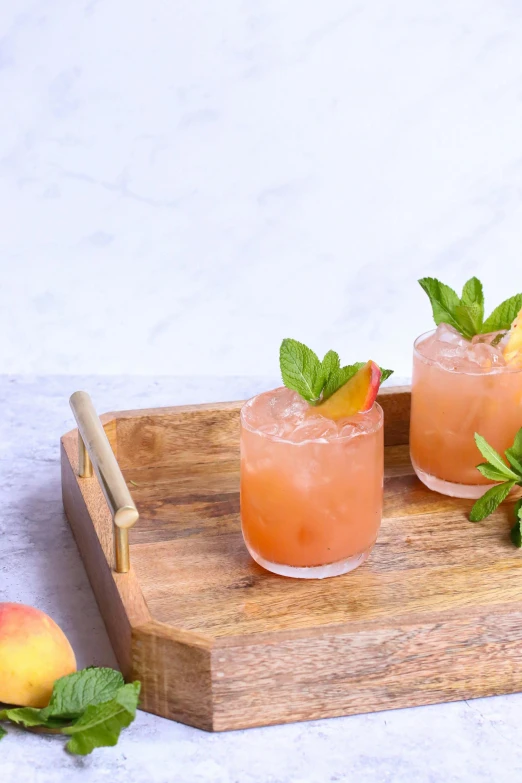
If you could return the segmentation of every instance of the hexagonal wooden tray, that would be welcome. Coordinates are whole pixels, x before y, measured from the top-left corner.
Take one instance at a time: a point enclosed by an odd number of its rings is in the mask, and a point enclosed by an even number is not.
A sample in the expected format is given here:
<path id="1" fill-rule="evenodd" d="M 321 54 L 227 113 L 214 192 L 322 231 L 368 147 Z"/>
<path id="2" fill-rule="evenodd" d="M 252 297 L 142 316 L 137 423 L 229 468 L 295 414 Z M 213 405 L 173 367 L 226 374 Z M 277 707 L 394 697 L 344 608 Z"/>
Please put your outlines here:
<path id="1" fill-rule="evenodd" d="M 291 580 L 266 572 L 251 560 L 242 542 L 239 517 L 239 402 L 113 413 L 101 419 L 140 513 L 140 520 L 130 534 L 131 572 L 114 573 L 112 520 L 96 478 L 78 478 L 77 430 L 62 438 L 62 477 L 64 506 L 124 675 L 142 680 L 142 709 L 211 731 L 304 720 L 512 692 L 522 689 L 522 557 L 509 541 L 511 502 L 479 526 L 466 521 L 471 502 L 449 498 L 430 492 L 414 477 L 408 456 L 409 389 L 392 387 L 379 395 L 385 414 L 386 470 L 384 515 L 380 537 L 368 562 L 350 575 L 323 580 Z"/>

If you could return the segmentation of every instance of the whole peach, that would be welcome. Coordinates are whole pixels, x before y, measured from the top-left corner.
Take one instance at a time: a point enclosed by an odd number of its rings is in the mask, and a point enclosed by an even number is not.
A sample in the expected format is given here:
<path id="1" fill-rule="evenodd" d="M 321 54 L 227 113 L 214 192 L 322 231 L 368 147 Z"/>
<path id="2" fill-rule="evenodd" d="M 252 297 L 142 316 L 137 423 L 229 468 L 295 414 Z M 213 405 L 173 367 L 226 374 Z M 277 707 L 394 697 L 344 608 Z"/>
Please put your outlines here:
<path id="1" fill-rule="evenodd" d="M 59 627 L 48 615 L 37 609 L 17 603 L 0 603 L 0 702 L 21 706 L 44 707 L 48 704 L 53 688 L 54 682 L 61 677 L 76 671 L 76 662 L 74 653 L 65 635 Z"/>

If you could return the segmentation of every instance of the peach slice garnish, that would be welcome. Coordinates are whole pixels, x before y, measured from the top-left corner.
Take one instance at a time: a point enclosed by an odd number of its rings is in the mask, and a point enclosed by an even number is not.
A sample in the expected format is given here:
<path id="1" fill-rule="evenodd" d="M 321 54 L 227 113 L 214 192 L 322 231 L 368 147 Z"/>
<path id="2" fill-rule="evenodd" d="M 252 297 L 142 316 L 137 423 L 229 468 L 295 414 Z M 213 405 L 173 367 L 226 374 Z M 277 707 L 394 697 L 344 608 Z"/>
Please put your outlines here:
<path id="1" fill-rule="evenodd" d="M 357 413 L 370 410 L 374 403 L 379 390 L 381 375 L 381 371 L 378 365 L 373 361 L 369 361 L 330 397 L 324 402 L 311 409 L 332 420 L 336 421 L 353 415 Z"/>
<path id="2" fill-rule="evenodd" d="M 515 363 L 518 365 L 522 366 L 522 309 L 521 309 L 512 324 L 508 340 L 503 350 L 503 355 L 507 363 Z"/>

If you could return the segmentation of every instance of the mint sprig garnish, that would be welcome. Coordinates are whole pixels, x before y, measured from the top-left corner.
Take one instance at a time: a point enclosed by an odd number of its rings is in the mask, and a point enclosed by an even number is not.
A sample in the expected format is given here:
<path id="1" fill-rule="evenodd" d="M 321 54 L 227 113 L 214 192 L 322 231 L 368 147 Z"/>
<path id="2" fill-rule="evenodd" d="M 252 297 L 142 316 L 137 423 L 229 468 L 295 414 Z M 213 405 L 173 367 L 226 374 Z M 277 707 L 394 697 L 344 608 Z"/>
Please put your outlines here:
<path id="1" fill-rule="evenodd" d="M 485 493 L 474 505 L 470 513 L 470 521 L 475 522 L 479 522 L 491 515 L 506 498 L 516 482 L 514 481 L 508 481 L 494 486 Z"/>
<path id="2" fill-rule="evenodd" d="M 27 707 L 9 708 L 0 710 L 0 721 L 10 721 L 25 728 L 43 727 L 71 737 L 66 747 L 69 752 L 80 755 L 91 753 L 94 748 L 115 745 L 123 728 L 128 727 L 135 717 L 141 687 L 139 681 L 125 685 L 122 675 L 117 671 L 107 668 L 88 668 L 57 680 L 48 706 L 41 709 Z M 7 732 L 0 727 L 0 740 Z"/>
<path id="3" fill-rule="evenodd" d="M 291 339 L 283 339 L 280 349 L 280 366 L 283 382 L 287 387 L 296 391 L 307 401 L 313 404 L 319 401 L 324 383 L 324 373 L 323 366 L 315 352 L 302 343 Z M 326 365 L 327 370 L 331 360 L 327 360 Z"/>
<path id="4" fill-rule="evenodd" d="M 419 283 L 428 296 L 432 305 L 433 317 L 436 324 L 447 323 L 460 331 L 458 322 L 456 316 L 456 309 L 460 304 L 460 299 L 453 289 L 434 278 L 428 278 L 419 279 Z"/>
<path id="5" fill-rule="evenodd" d="M 352 377 L 365 363 L 361 362 L 341 367 L 338 353 L 332 350 L 328 351 L 321 362 L 315 352 L 304 344 L 290 338 L 286 338 L 281 342 L 280 353 L 280 368 L 283 382 L 286 387 L 295 391 L 306 401 L 311 405 L 315 405 L 326 400 Z M 381 368 L 381 383 L 392 375 L 393 371 Z"/>
<path id="6" fill-rule="evenodd" d="M 522 428 L 516 435 L 513 446 L 505 451 L 505 455 L 511 465 L 518 474 L 522 476 Z"/>
<path id="7" fill-rule="evenodd" d="M 486 463 L 482 463 L 477 466 L 478 470 L 485 475 L 487 470 L 493 469 L 500 476 L 494 480 L 517 480 L 518 476 L 512 469 L 507 466 L 502 458 L 494 448 L 489 445 L 483 437 L 476 433 L 475 436 L 475 442 L 482 456 L 486 459 Z"/>
<path id="8" fill-rule="evenodd" d="M 522 307 L 522 294 L 518 294 L 502 302 L 491 314 L 482 325 L 481 333 L 488 333 L 501 330 L 509 330 L 513 321 Z"/>
<path id="9" fill-rule="evenodd" d="M 516 435 L 513 446 L 505 451 L 505 455 L 511 466 L 507 465 L 498 452 L 480 435 L 475 432 L 475 441 L 480 452 L 487 461 L 476 466 L 482 475 L 493 481 L 500 482 L 488 490 L 472 507 L 469 518 L 473 522 L 480 522 L 496 510 L 499 505 L 505 500 L 515 485 L 522 486 L 522 427 Z M 511 531 L 511 539 L 517 547 L 522 547 L 522 500 L 519 500 L 515 507 L 516 522 Z"/>
<path id="10" fill-rule="evenodd" d="M 511 530 L 510 535 L 512 541 L 518 548 L 522 547 L 522 498 L 515 504 L 515 517 L 516 521 L 515 524 Z"/>
<path id="11" fill-rule="evenodd" d="M 484 318 L 484 298 L 482 282 L 475 277 L 470 278 L 464 285 L 461 297 L 450 287 L 444 284 L 435 278 L 426 277 L 419 280 L 420 285 L 429 297 L 436 325 L 443 323 L 450 325 L 466 338 L 470 339 L 477 334 L 484 334 L 503 330 L 507 331 L 511 328 L 511 324 L 522 307 L 522 294 L 518 294 L 506 300 L 497 307 L 485 321 Z"/>

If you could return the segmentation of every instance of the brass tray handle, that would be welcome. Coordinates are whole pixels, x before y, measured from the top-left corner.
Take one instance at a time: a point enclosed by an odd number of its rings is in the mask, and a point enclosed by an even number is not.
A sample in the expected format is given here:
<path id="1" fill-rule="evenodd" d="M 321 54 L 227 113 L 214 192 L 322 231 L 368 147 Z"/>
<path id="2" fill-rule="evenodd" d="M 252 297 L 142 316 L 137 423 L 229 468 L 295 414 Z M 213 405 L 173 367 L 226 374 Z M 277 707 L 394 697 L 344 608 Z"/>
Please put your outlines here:
<path id="1" fill-rule="evenodd" d="M 139 515 L 104 429 L 88 394 L 83 391 L 77 391 L 70 397 L 70 404 L 78 426 L 79 476 L 83 478 L 90 478 L 95 472 L 113 518 L 115 561 L 116 572 L 125 573 L 129 571 L 130 562 L 128 530 L 137 522 Z"/>

